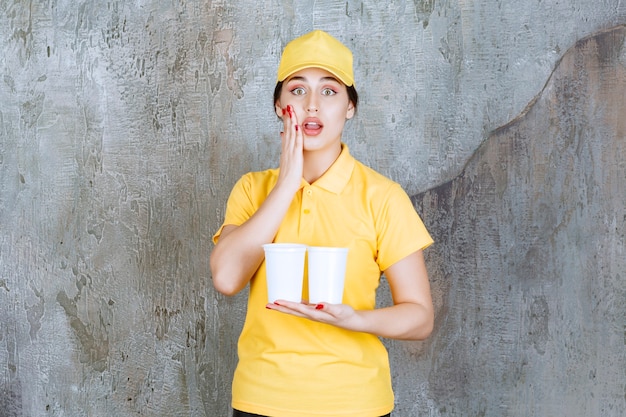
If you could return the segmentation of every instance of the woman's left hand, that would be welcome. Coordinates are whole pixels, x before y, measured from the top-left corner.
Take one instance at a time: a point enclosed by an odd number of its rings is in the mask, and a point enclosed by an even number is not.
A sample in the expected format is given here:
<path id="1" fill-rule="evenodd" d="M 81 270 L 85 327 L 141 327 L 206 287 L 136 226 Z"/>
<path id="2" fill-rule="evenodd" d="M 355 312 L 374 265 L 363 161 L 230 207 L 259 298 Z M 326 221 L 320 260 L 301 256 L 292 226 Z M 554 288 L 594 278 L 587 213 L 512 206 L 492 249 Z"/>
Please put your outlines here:
<path id="1" fill-rule="evenodd" d="M 281 300 L 277 300 L 273 303 L 267 303 L 266 308 L 295 316 L 309 319 L 315 321 L 333 325 L 350 330 L 356 330 L 360 329 L 359 322 L 361 319 L 357 311 L 347 304 L 332 304 L 326 303 L 310 304 Z"/>

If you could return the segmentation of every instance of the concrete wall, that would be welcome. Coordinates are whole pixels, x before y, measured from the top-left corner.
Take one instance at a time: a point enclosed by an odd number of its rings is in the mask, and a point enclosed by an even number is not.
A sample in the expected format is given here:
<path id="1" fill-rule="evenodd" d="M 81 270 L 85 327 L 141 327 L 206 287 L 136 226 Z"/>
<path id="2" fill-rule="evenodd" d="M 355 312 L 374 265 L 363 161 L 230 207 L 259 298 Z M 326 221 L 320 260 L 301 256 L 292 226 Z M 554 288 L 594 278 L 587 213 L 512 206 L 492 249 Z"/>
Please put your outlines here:
<path id="1" fill-rule="evenodd" d="M 279 125 L 272 111 L 271 94 L 280 52 L 288 40 L 315 27 L 330 31 L 354 50 L 361 109 L 347 130 L 345 140 L 359 159 L 400 182 L 412 196 L 438 243 L 427 251 L 437 309 L 437 328 L 432 338 L 422 343 L 389 342 L 397 397 L 396 416 L 619 416 L 626 407 L 626 315 L 624 230 L 626 221 L 624 100 L 626 62 L 623 27 L 605 31 L 626 22 L 626 6 L 620 0 L 431 1 L 398 2 L 274 1 L 15 1 L 0 1 L 0 337 L 0 416 L 227 416 L 230 379 L 236 359 L 235 346 L 245 308 L 245 294 L 229 299 L 216 294 L 211 287 L 208 257 L 230 187 L 243 172 L 276 165 Z M 389 302 L 389 292 L 383 283 L 379 302 Z"/>
<path id="2" fill-rule="evenodd" d="M 427 375 L 428 383 L 413 396 L 433 401 L 441 415 L 494 416 L 622 416 L 626 410 L 626 118 L 626 25 L 580 41 L 562 60 L 536 101 L 516 120 L 492 133 L 456 179 L 419 195 L 413 199 L 440 243 L 428 253 L 439 306 L 436 336 L 419 349 L 419 359 L 430 359 L 410 370 L 412 374 Z M 405 415 L 419 415 L 420 406 L 407 401 L 400 406 L 408 411 Z M 406 351 L 400 348 L 396 361 L 404 361 Z"/>

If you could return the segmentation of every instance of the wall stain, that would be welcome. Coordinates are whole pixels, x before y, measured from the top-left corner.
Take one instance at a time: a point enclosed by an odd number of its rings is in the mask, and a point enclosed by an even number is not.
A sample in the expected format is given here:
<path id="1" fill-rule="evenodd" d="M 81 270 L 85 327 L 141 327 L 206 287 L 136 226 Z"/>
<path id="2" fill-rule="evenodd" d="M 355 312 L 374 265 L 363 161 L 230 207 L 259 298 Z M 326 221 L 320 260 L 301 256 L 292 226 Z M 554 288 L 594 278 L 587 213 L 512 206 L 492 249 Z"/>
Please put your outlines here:
<path id="1" fill-rule="evenodd" d="M 20 381 L 18 380 L 11 383 L 6 383 L 0 386 L 0 415 L 3 417 L 24 417 L 23 411 L 22 388 Z"/>
<path id="2" fill-rule="evenodd" d="M 33 287 L 33 291 L 38 300 L 33 305 L 29 305 L 26 310 L 27 314 L 27 319 L 31 328 L 29 333 L 31 340 L 35 340 L 37 337 L 37 333 L 41 327 L 41 320 L 43 317 L 45 309 L 43 291 L 39 291 Z"/>
<path id="3" fill-rule="evenodd" d="M 538 353 L 542 355 L 546 353 L 546 347 L 550 338 L 549 330 L 550 310 L 548 302 L 545 296 L 537 296 L 534 297 L 529 309 L 528 314 L 529 323 L 527 336 L 529 341 Z"/>
<path id="4" fill-rule="evenodd" d="M 422 21 L 422 25 L 425 30 L 428 26 L 430 17 L 434 10 L 435 4 L 435 0 L 414 0 L 416 12 L 419 20 Z"/>
<path id="5" fill-rule="evenodd" d="M 14 78 L 7 74 L 6 73 L 3 77 L 3 79 L 4 83 L 8 86 L 11 92 L 11 93 L 15 94 L 16 93 L 15 82 Z"/>
<path id="6" fill-rule="evenodd" d="M 172 317 L 179 315 L 181 312 L 179 309 L 171 311 L 164 307 L 156 306 L 154 313 L 157 319 L 157 327 L 155 332 L 156 336 L 159 340 L 163 340 L 169 331 L 169 327 Z"/>
<path id="7" fill-rule="evenodd" d="M 30 128 L 34 127 L 43 111 L 43 104 L 45 97 L 45 93 L 41 92 L 36 94 L 31 98 L 20 105 L 21 118 L 27 127 Z"/>
<path id="8" fill-rule="evenodd" d="M 79 358 L 80 362 L 86 364 L 91 365 L 95 371 L 102 372 L 106 370 L 108 365 L 109 343 L 108 337 L 98 334 L 90 323 L 85 324 L 78 316 L 77 302 L 80 300 L 80 292 L 71 300 L 63 290 L 57 294 L 56 300 L 63 308 L 69 320 L 70 326 L 78 339 L 80 345 L 81 351 Z"/>
<path id="9" fill-rule="evenodd" d="M 231 29 L 221 29 L 213 32 L 213 51 L 215 55 L 221 57 L 226 64 L 227 75 L 226 82 L 227 86 L 238 99 L 242 98 L 244 94 L 243 89 L 243 85 L 245 85 L 245 77 L 243 76 L 241 67 L 236 64 L 230 49 L 234 41 L 234 31 Z"/>

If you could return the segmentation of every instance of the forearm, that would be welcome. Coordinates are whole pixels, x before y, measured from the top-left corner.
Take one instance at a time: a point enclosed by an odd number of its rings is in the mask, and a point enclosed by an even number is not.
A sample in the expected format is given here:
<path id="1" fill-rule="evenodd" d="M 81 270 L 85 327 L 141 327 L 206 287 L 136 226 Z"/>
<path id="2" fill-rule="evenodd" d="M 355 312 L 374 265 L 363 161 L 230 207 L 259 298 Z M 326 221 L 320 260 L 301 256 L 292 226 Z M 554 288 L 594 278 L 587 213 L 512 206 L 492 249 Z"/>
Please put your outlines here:
<path id="1" fill-rule="evenodd" d="M 434 323 L 434 316 L 431 310 L 419 304 L 411 303 L 402 303 L 393 306 L 371 310 L 362 310 L 354 312 L 358 318 L 356 328 L 352 329 L 353 330 L 374 334 L 381 337 L 404 340 L 422 340 L 427 338 L 432 332 Z"/>
<path id="2" fill-rule="evenodd" d="M 210 263 L 214 287 L 220 292 L 226 295 L 234 295 L 245 287 L 256 271 L 264 258 L 262 245 L 272 242 L 294 195 L 289 191 L 275 187 L 257 211 L 245 223 L 236 227 L 232 226 L 224 230 L 210 256 Z"/>
<path id="3" fill-rule="evenodd" d="M 393 306 L 375 310 L 358 312 L 365 317 L 366 331 L 384 337 L 398 339 L 421 340 L 429 336 L 434 326 L 434 308 L 431 297 L 428 276 L 422 251 L 415 252 L 392 265 L 384 272 L 389 283 L 394 304 Z"/>

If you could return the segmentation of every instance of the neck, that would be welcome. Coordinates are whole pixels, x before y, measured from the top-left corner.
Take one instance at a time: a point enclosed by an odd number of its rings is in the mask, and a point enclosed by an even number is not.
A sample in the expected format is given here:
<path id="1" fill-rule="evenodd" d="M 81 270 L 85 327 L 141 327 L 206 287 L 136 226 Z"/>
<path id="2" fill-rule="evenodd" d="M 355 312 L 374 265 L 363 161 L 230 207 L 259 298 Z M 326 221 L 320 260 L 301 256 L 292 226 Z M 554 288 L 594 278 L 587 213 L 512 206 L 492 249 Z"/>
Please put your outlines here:
<path id="1" fill-rule="evenodd" d="M 329 169 L 339 156 L 342 150 L 340 143 L 336 148 L 333 148 L 332 152 L 328 150 L 324 151 L 304 151 L 304 156 L 303 177 L 310 185 L 317 180 Z"/>

